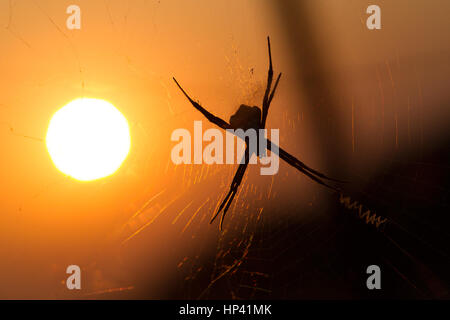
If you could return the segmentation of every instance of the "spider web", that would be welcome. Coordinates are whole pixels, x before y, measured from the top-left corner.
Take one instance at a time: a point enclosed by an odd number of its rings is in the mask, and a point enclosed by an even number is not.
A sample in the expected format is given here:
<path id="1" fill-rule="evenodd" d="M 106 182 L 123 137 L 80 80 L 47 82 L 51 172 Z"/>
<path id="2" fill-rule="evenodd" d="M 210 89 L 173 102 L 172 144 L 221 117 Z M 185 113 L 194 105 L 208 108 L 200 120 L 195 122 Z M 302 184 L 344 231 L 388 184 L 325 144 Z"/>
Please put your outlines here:
<path id="1" fill-rule="evenodd" d="M 352 298 L 377 297 L 448 298 L 448 284 L 449 250 L 447 246 L 449 233 L 442 228 L 448 223 L 448 156 L 446 140 L 437 147 L 422 148 L 420 152 L 408 158 L 401 156 L 384 157 L 383 167 L 378 169 L 376 176 L 369 175 L 354 162 L 347 174 L 352 183 L 345 187 L 344 194 L 381 216 L 390 219 L 385 230 L 378 230 L 340 203 L 339 196 L 315 185 L 293 169 L 282 163 L 279 174 L 271 177 L 260 177 L 257 166 L 250 166 L 226 218 L 223 232 L 219 232 L 216 224 L 209 225 L 209 220 L 227 191 L 236 166 L 202 165 L 174 165 L 168 157 L 152 158 L 159 150 L 149 142 L 129 161 L 141 169 L 139 174 L 163 182 L 132 198 L 118 219 L 117 228 L 108 231 L 108 252 L 97 251 L 88 257 L 87 273 L 95 274 L 86 285 L 88 293 L 81 293 L 79 297 L 110 298 L 119 297 L 209 299 Z M 152 36 L 158 33 L 158 16 L 160 1 L 128 1 L 123 9 L 117 10 L 118 1 L 99 1 L 110 25 L 118 40 L 116 53 L 131 74 L 157 83 L 164 96 L 163 104 L 167 109 L 161 123 L 189 124 L 184 116 L 197 111 L 178 106 L 181 100 L 175 100 L 169 80 L 140 68 L 140 61 L 127 51 L 127 43 L 140 26 L 130 26 L 131 16 L 143 7 L 148 9 L 153 32 L 149 32 L 149 42 L 154 43 Z M 223 60 L 229 89 L 237 92 L 226 102 L 236 106 L 240 104 L 259 105 L 263 95 L 265 66 L 257 66 L 240 60 L 245 54 L 244 47 L 230 40 L 230 50 Z M 75 40 L 47 10 L 42 1 L 34 0 L 28 9 L 39 11 L 61 38 L 61 46 L 71 51 L 72 67 L 78 75 L 78 89 L 82 95 L 90 90 L 86 67 Z M 288 101 L 284 96 L 275 98 L 268 118 L 282 128 L 280 144 L 296 147 L 292 141 L 303 132 L 298 129 L 310 120 L 298 108 L 286 109 L 279 106 Z M 34 44 L 20 29 L 20 21 L 16 20 L 17 1 L 9 0 L 5 31 L 34 55 Z M 382 293 L 369 293 L 365 286 L 365 268 L 371 264 L 381 264 L 385 286 Z M 1 121 L 12 134 L 42 142 L 42 137 L 34 137 L 21 127 L 17 128 L 7 120 L 9 114 L 6 110 Z M 133 125 L 141 140 L 151 137 L 151 127 L 146 121 L 136 121 Z M 167 141 L 173 126 L 156 134 L 155 140 Z M 22 86 L 37 88 L 52 80 L 43 76 L 39 84 Z M 55 186 L 51 183 L 37 192 L 40 197 Z M 107 265 L 112 259 L 119 267 L 112 268 Z M 381 108 L 383 99 L 379 98 L 375 108 Z M 385 87 L 390 79 L 380 79 Z M 159 264 L 158 271 L 147 272 Z M 56 296 L 65 296 L 61 288 Z M 28 201 L 19 205 L 27 207 Z"/>

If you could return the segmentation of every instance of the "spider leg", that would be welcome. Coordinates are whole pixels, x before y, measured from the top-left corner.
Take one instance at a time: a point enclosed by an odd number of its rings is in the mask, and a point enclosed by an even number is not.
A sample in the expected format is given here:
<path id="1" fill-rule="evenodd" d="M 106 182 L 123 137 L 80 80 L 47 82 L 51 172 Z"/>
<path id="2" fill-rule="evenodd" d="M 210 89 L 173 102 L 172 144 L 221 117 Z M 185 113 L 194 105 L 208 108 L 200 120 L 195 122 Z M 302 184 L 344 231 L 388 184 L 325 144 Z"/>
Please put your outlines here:
<path id="1" fill-rule="evenodd" d="M 268 107 L 269 107 L 272 100 L 274 96 L 276 88 L 277 88 L 280 78 L 282 74 L 281 72 L 278 76 L 272 91 L 269 97 L 268 102 Z"/>
<path id="2" fill-rule="evenodd" d="M 305 164 L 289 153 L 280 147 L 278 147 L 278 152 L 274 151 L 279 157 L 292 166 L 316 182 L 334 190 L 339 191 L 339 189 L 335 187 L 329 185 L 324 182 L 319 178 L 321 178 L 336 182 L 345 183 L 346 181 L 339 180 L 337 179 L 331 178 L 309 167 Z M 267 138 L 267 149 L 272 151 L 272 142 Z"/>
<path id="3" fill-rule="evenodd" d="M 319 172 L 316 171 L 308 167 L 307 167 L 301 162 L 290 154 L 286 153 L 287 154 L 286 158 L 284 155 L 286 154 L 280 152 L 280 157 L 284 160 L 290 165 L 297 169 L 297 170 L 301 172 L 314 181 L 320 184 L 336 191 L 340 191 L 340 189 L 330 185 L 321 180 L 320 178 L 324 178 L 326 179 L 335 181 L 335 179 L 332 179 L 327 177 Z"/>
<path id="4" fill-rule="evenodd" d="M 268 113 L 269 106 L 270 104 L 269 99 L 271 87 L 273 79 L 273 70 L 272 59 L 271 54 L 270 39 L 271 38 L 267 37 L 268 45 L 269 63 L 269 67 L 267 80 L 267 84 L 263 100 L 262 107 L 262 117 L 261 124 L 264 129 Z"/>
<path id="5" fill-rule="evenodd" d="M 228 209 L 232 202 L 237 192 L 237 190 L 234 190 L 229 201 L 228 202 L 222 214 L 219 226 L 219 230 L 223 231 L 223 223 L 225 218 L 226 212 L 227 214 Z"/>
<path id="6" fill-rule="evenodd" d="M 199 111 L 211 122 L 223 129 L 232 129 L 231 125 L 222 119 L 213 115 L 213 114 L 209 112 L 205 109 L 198 103 L 193 100 L 189 96 L 180 85 L 174 77 L 173 78 L 173 79 L 179 88 L 182 92 L 195 108 Z"/>
<path id="7" fill-rule="evenodd" d="M 209 223 L 212 223 L 223 209 L 223 211 L 220 223 L 220 230 L 222 230 L 222 227 L 225 216 L 234 198 L 241 183 L 249 162 L 249 154 L 248 156 L 249 149 L 247 145 L 245 152 L 245 162 L 240 164 L 236 172 L 232 182 L 228 193 L 224 199 L 221 203 L 218 210 Z"/>
<path id="8" fill-rule="evenodd" d="M 231 193 L 229 198 L 223 210 L 219 228 L 222 230 L 223 222 L 226 214 L 234 198 L 241 183 L 246 170 L 249 163 L 245 163 L 240 165 L 240 170 L 237 172 L 231 188 L 230 189 Z"/>
<path id="9" fill-rule="evenodd" d="M 227 195 L 222 201 L 219 208 L 214 216 L 211 220 L 210 222 L 212 224 L 222 210 L 222 217 L 220 220 L 220 230 L 222 230 L 222 227 L 225 216 L 228 210 L 228 209 L 233 201 L 239 187 L 242 181 L 247 165 L 247 164 L 242 163 L 244 164 L 241 164 L 236 172 L 234 180 L 238 180 L 240 182 L 233 182 L 230 187 L 230 190 Z"/>
<path id="10" fill-rule="evenodd" d="M 309 172 L 321 178 L 336 182 L 343 183 L 347 182 L 345 181 L 340 180 L 332 178 L 331 178 L 323 174 L 318 171 L 311 168 L 295 157 L 284 150 L 280 148 L 279 153 L 281 154 L 278 156 L 290 164 L 293 163 L 295 164 L 295 167 L 300 167 Z"/>

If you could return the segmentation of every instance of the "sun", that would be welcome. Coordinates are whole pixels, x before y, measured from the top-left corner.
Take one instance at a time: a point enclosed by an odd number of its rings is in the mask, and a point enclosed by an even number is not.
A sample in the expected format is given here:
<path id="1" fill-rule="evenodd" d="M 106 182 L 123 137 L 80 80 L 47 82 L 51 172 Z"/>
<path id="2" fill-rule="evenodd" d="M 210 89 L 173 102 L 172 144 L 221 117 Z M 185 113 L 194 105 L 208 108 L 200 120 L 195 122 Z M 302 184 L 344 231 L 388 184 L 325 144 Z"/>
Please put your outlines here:
<path id="1" fill-rule="evenodd" d="M 131 142 L 128 122 L 119 110 L 106 100 L 87 98 L 80 98 L 72 101 L 57 111 L 53 116 L 50 121 L 46 137 L 46 145 L 51 158 L 56 167 L 63 173 L 81 181 L 89 181 L 99 179 L 113 174 L 121 165 L 129 153 Z"/>

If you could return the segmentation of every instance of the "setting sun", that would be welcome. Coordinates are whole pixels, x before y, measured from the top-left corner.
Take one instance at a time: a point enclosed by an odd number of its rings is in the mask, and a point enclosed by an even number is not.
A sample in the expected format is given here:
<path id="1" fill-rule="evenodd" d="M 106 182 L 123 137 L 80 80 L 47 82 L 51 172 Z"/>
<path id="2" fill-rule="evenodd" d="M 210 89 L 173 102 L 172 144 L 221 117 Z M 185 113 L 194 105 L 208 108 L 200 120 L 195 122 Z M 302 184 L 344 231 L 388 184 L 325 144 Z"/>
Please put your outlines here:
<path id="1" fill-rule="evenodd" d="M 127 156 L 130 148 L 130 136 L 128 122 L 121 112 L 110 103 L 104 100 L 88 98 L 80 98 L 72 101 L 57 111 L 51 119 L 46 136 L 46 145 L 51 158 L 56 167 L 62 172 L 80 181 L 90 181 L 111 175 L 119 168 Z"/>

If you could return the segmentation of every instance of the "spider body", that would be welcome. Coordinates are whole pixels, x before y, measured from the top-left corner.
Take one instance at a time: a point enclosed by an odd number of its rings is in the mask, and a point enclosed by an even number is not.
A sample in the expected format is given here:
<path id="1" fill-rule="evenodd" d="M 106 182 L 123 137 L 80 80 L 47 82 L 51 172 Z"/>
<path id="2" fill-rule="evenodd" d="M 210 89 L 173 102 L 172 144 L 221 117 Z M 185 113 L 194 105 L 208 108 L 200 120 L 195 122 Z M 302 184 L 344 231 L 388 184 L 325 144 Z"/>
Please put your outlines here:
<path id="1" fill-rule="evenodd" d="M 266 150 L 260 150 L 259 145 L 259 135 L 258 133 L 259 129 L 263 129 L 261 122 L 261 117 L 262 113 L 260 108 L 256 106 L 251 107 L 243 104 L 241 104 L 237 111 L 230 118 L 230 124 L 233 130 L 243 129 L 241 130 L 246 131 L 250 129 L 254 129 L 255 131 L 257 141 L 256 148 L 256 154 L 260 157 L 265 156 L 265 153 L 261 153 Z M 249 141 L 246 137 L 245 141 L 248 146 Z M 248 155 L 249 158 L 252 155 Z"/>
<path id="2" fill-rule="evenodd" d="M 249 129 L 253 129 L 257 130 L 262 129 L 261 121 L 261 117 L 262 113 L 260 108 L 256 106 L 251 107 L 243 104 L 241 104 L 239 108 L 230 118 L 230 123 L 231 127 L 235 130 L 239 129 L 243 129 L 244 131 Z"/>

